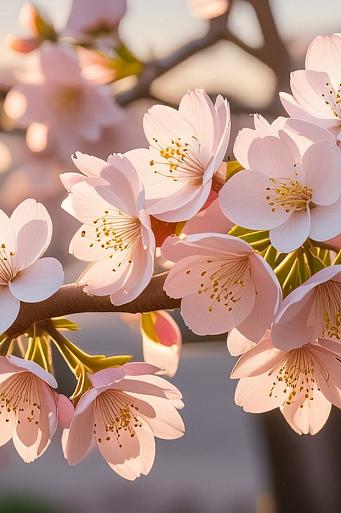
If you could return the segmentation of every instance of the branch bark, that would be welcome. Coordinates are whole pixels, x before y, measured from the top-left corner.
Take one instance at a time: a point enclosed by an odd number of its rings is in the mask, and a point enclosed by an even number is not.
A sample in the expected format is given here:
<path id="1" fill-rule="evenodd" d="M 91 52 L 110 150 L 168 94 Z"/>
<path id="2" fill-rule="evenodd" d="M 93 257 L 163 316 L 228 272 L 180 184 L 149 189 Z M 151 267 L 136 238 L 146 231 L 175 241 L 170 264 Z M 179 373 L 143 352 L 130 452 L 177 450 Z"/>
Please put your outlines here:
<path id="1" fill-rule="evenodd" d="M 139 297 L 127 304 L 116 306 L 111 303 L 109 296 L 92 296 L 84 293 L 81 286 L 75 283 L 63 286 L 60 290 L 47 300 L 37 303 L 21 303 L 20 312 L 14 324 L 6 332 L 8 336 L 14 338 L 22 334 L 35 322 L 77 313 L 92 312 L 115 312 L 138 313 L 153 311 L 164 309 L 175 309 L 180 307 L 180 300 L 169 298 L 162 289 L 168 272 L 166 272 L 154 276 L 149 284 Z"/>

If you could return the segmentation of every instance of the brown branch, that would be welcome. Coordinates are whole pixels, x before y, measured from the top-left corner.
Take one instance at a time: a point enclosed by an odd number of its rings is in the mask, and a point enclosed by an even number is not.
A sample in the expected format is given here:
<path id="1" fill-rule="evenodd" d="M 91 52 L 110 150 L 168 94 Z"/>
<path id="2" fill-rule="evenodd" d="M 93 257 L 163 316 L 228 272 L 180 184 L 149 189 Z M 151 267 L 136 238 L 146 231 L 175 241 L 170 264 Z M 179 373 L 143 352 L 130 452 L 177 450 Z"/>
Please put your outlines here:
<path id="1" fill-rule="evenodd" d="M 22 303 L 19 314 L 15 322 L 7 331 L 7 335 L 13 338 L 23 333 L 35 322 L 57 317 L 62 317 L 71 314 L 89 312 L 116 312 L 139 313 L 164 309 L 177 309 L 180 305 L 180 300 L 170 299 L 163 290 L 163 285 L 167 275 L 166 272 L 154 276 L 149 284 L 139 297 L 129 303 L 120 306 L 116 306 L 111 303 L 109 296 L 92 296 L 84 293 L 81 286 L 75 283 L 63 286 L 60 290 L 47 300 L 35 304 L 27 303 Z"/>
<path id="2" fill-rule="evenodd" d="M 278 79 L 278 90 L 286 90 L 288 85 L 291 66 L 290 57 L 278 31 L 274 17 L 268 0 L 247 0 L 252 6 L 258 19 L 264 38 L 264 44 L 258 48 L 250 46 L 231 31 L 228 26 L 228 17 L 231 10 L 232 2 L 227 13 L 210 21 L 208 32 L 204 37 L 191 41 L 165 58 L 157 60 L 153 60 L 146 63 L 136 85 L 129 90 L 117 96 L 117 100 L 123 107 L 137 100 L 145 98 L 158 101 L 151 92 L 151 86 L 154 81 L 190 57 L 214 45 L 220 41 L 226 41 L 231 42 L 256 59 L 272 68 Z M 281 110 L 279 99 L 275 98 L 269 108 L 270 112 Z M 247 113 L 250 108 L 246 107 Z"/>
<path id="3" fill-rule="evenodd" d="M 170 70 L 190 57 L 201 51 L 211 47 L 224 38 L 224 34 L 227 26 L 228 13 L 223 15 L 210 21 L 209 29 L 207 33 L 204 37 L 196 39 L 183 46 L 165 58 L 151 61 L 146 63 L 135 87 L 117 96 L 117 100 L 123 107 L 139 99 L 150 97 L 150 88 L 153 81 L 163 75 Z"/>

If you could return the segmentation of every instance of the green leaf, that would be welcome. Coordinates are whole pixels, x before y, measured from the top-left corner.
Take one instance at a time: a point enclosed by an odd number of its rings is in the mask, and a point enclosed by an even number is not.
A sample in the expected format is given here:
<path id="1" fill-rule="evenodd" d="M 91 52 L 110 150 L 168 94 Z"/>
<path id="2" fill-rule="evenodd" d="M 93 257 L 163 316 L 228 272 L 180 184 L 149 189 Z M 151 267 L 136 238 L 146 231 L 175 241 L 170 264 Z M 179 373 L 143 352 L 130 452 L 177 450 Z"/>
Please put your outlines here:
<path id="1" fill-rule="evenodd" d="M 51 320 L 53 324 L 56 329 L 63 330 L 76 331 L 81 329 L 79 325 L 76 323 L 65 318 L 55 318 Z"/>

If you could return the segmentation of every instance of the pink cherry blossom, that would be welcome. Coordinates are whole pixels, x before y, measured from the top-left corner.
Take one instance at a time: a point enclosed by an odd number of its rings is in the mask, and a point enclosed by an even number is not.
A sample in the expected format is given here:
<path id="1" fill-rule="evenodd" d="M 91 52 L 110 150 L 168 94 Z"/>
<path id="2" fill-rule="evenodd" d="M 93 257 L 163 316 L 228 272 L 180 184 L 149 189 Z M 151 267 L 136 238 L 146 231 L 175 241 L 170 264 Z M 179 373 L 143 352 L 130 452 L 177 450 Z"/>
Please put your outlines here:
<path id="1" fill-rule="evenodd" d="M 150 145 L 149 149 L 143 149 L 133 150 L 127 153 L 127 157 L 134 163 L 146 190 L 146 199 L 149 212 L 156 217 L 165 221 L 182 221 L 191 218 L 202 208 L 209 196 L 212 186 L 212 181 L 215 173 L 219 168 L 226 153 L 230 132 L 230 117 L 229 104 L 219 95 L 214 105 L 204 90 L 197 89 L 186 93 L 179 104 L 179 111 L 166 106 L 156 105 L 152 107 L 144 117 L 144 129 L 146 137 Z"/>
<path id="2" fill-rule="evenodd" d="M 283 302 L 278 312 L 272 331 L 273 344 L 283 350 L 289 350 L 300 346 L 310 340 L 314 340 L 321 337 L 341 341 L 341 265 L 334 265 L 323 269 L 316 273 L 302 285 L 289 294 Z"/>
<path id="3" fill-rule="evenodd" d="M 7 42 L 10 47 L 16 51 L 23 53 L 29 53 L 37 49 L 44 40 L 56 41 L 58 37 L 57 33 L 55 31 L 52 23 L 44 13 L 34 5 L 32 3 L 26 2 L 21 7 L 19 15 L 19 22 L 28 35 L 25 37 L 8 36 Z"/>
<path id="4" fill-rule="evenodd" d="M 179 360 L 182 343 L 182 337 L 179 327 L 168 312 L 161 310 L 156 312 L 144 313 L 141 316 L 141 330 L 143 346 L 143 353 L 144 361 L 161 369 L 169 376 L 173 377 L 176 373 L 179 364 Z"/>
<path id="5" fill-rule="evenodd" d="M 57 394 L 54 390 L 57 386 L 55 379 L 52 375 L 45 371 L 33 361 L 25 360 L 12 356 L 7 357 L 0 357 L 0 404 L 1 408 L 0 423 L 0 446 L 4 445 L 12 438 L 15 447 L 22 459 L 28 463 L 33 461 L 45 452 L 57 428 L 59 413 L 62 417 L 68 407 L 66 398 Z"/>
<path id="6" fill-rule="evenodd" d="M 63 203 L 63 208 L 83 223 L 71 241 L 70 252 L 79 259 L 91 263 L 78 280 L 87 293 L 101 296 L 110 295 L 112 303 L 118 305 L 129 302 L 138 296 L 148 284 L 153 273 L 155 246 L 155 240 L 150 224 L 150 219 L 144 207 L 144 192 L 134 168 L 125 155 L 116 154 L 109 156 L 108 161 L 102 170 L 102 160 L 85 155 L 75 160 L 89 176 L 79 175 L 78 180 L 74 173 L 69 180 L 64 174 L 64 182 L 69 190 L 69 196 Z"/>
<path id="7" fill-rule="evenodd" d="M 235 402 L 247 412 L 258 413 L 280 408 L 284 417 L 292 428 L 299 434 L 316 434 L 325 424 L 329 416 L 332 404 L 341 409 L 341 365 L 340 361 L 341 353 L 341 345 L 337 345 L 330 341 L 323 339 L 313 343 L 307 343 L 301 347 L 293 350 L 283 351 L 274 347 L 268 334 L 258 344 L 247 351 L 238 361 L 232 372 L 232 378 L 240 379 L 235 394 Z"/>
<path id="8" fill-rule="evenodd" d="M 291 88 L 293 95 L 285 93 L 280 93 L 281 100 L 284 107 L 290 116 L 308 121 L 330 130 L 336 137 L 339 141 L 341 130 L 341 111 L 339 99 L 340 91 L 340 70 L 341 34 L 336 33 L 329 36 L 319 36 L 314 39 L 310 45 L 307 52 L 305 66 L 305 70 L 294 71 L 291 75 Z"/>
<path id="9" fill-rule="evenodd" d="M 39 258 L 44 254 L 50 243 L 52 235 L 52 223 L 49 215 L 44 206 L 32 199 L 27 199 L 15 209 L 10 218 L 0 209 L 0 308 L 1 312 L 0 321 L 0 333 L 5 332 L 15 320 L 19 312 L 20 306 L 20 301 L 31 303 L 42 301 L 53 295 L 63 283 L 64 275 L 61 264 L 55 258 Z"/>
<path id="10" fill-rule="evenodd" d="M 338 148 L 324 141 L 312 143 L 302 155 L 294 139 L 280 129 L 277 137 L 269 136 L 253 139 L 248 147 L 248 161 L 249 167 L 233 176 L 220 191 L 220 200 L 222 209 L 226 216 L 235 223 L 244 227 L 257 230 L 270 230 L 270 242 L 280 251 L 287 253 L 301 246 L 308 237 L 317 241 L 326 241 L 341 232 L 341 199 L 340 154 Z"/>
<path id="11" fill-rule="evenodd" d="M 227 10 L 229 6 L 229 0 L 188 0 L 188 6 L 192 14 L 196 17 L 201 19 L 208 20 L 215 18 L 224 14 Z"/>
<path id="12" fill-rule="evenodd" d="M 276 118 L 271 124 L 262 115 L 256 114 L 253 116 L 254 124 L 254 129 L 248 128 L 241 129 L 238 134 L 235 141 L 233 151 L 236 158 L 241 165 L 245 168 L 250 168 L 249 153 L 252 158 L 252 150 L 250 153 L 250 146 L 255 139 L 263 138 L 268 136 L 272 136 L 278 138 L 280 130 L 286 133 L 293 138 L 302 155 L 313 143 L 322 141 L 329 142 L 332 146 L 335 145 L 335 139 L 329 131 L 323 128 L 303 120 L 280 117 Z"/>
<path id="13" fill-rule="evenodd" d="M 69 48 L 45 42 L 40 49 L 40 64 L 39 73 L 27 81 L 19 83 L 12 88 L 6 98 L 5 107 L 7 114 L 14 119 L 19 127 L 28 128 L 26 140 L 29 146 L 33 151 L 42 151 L 49 145 L 55 145 L 58 152 L 64 157 L 72 153 L 86 141 L 95 142 L 99 140 L 104 128 L 117 124 L 122 117 L 121 112 L 114 102 L 109 91 L 103 86 L 99 86 L 85 79 L 82 75 L 75 53 Z"/>
<path id="14" fill-rule="evenodd" d="M 227 341 L 227 348 L 229 352 L 232 356 L 238 356 L 243 354 L 251 348 L 255 346 L 255 342 L 251 341 L 248 337 L 239 332 L 237 328 L 233 328 L 229 334 L 228 332 Z M 264 336 L 265 338 L 270 332 L 270 330 L 267 330 Z"/>
<path id="15" fill-rule="evenodd" d="M 83 460 L 96 445 L 109 466 L 121 476 L 129 480 L 134 480 L 142 474 L 146 475 L 150 472 L 155 456 L 155 437 L 171 440 L 181 437 L 184 432 L 184 425 L 177 409 L 182 407 L 181 394 L 177 388 L 155 374 L 158 370 L 155 366 L 137 362 L 105 370 L 89 376 L 93 387 L 83 395 L 77 406 L 69 429 L 65 431 L 63 438 L 64 453 L 70 465 L 74 465 Z"/>
<path id="16" fill-rule="evenodd" d="M 86 41 L 99 38 L 104 39 L 109 43 L 116 40 L 116 35 L 119 22 L 126 12 L 127 6 L 126 0 L 98 0 L 95 2 L 92 0 L 73 0 L 70 13 L 64 31 L 64 35 L 69 36 L 82 41 Z"/>
<path id="17" fill-rule="evenodd" d="M 253 341 L 258 342 L 273 320 L 281 294 L 277 279 L 269 265 L 246 243 L 232 236 L 213 233 L 204 233 L 188 236 L 183 240 L 174 238 L 173 244 L 168 243 L 166 247 L 162 249 L 165 257 L 175 262 L 169 273 L 163 289 L 170 297 L 181 298 L 181 314 L 188 327 L 194 332 L 200 335 L 224 333 L 236 327 Z"/>
<path id="18" fill-rule="evenodd" d="M 60 174 L 60 179 L 62 183 L 68 192 L 70 192 L 73 185 L 82 181 L 87 177 L 98 177 L 104 168 L 109 165 L 108 162 L 95 156 L 90 155 L 82 153 L 78 151 L 72 156 L 73 163 L 81 173 L 71 172 L 64 173 Z"/>
<path id="19" fill-rule="evenodd" d="M 88 79 L 99 84 L 107 84 L 117 79 L 118 74 L 118 70 L 114 63 L 115 62 L 113 58 L 105 53 L 97 50 L 89 50 L 89 49 L 80 47 L 78 51 L 79 59 L 82 70 L 83 76 Z"/>

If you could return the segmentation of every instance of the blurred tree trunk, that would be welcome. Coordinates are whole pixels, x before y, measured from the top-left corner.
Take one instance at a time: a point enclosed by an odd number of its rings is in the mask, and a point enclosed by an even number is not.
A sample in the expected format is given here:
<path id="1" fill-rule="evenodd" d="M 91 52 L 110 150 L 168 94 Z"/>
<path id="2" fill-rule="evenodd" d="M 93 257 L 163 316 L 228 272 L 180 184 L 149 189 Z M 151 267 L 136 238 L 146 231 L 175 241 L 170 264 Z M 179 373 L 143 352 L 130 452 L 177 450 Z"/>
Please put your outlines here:
<path id="1" fill-rule="evenodd" d="M 314 436 L 306 435 L 298 436 L 285 422 L 278 410 L 263 415 L 263 424 L 269 449 L 275 496 L 277 507 L 276 513 L 337 513 L 341 511 L 341 443 L 340 439 L 341 427 L 341 415 L 337 409 L 333 407 L 331 415 L 326 425 L 321 432 Z"/>

